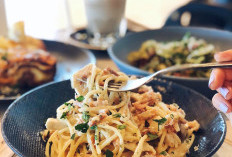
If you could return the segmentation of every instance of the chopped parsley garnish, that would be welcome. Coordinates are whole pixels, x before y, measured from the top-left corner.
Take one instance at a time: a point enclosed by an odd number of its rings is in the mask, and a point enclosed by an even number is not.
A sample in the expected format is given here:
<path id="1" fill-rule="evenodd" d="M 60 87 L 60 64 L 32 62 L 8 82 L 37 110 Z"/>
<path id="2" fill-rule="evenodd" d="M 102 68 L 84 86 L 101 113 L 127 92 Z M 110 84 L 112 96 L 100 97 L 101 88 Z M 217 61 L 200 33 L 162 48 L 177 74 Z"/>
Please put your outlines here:
<path id="1" fill-rule="evenodd" d="M 147 134 L 150 139 L 150 140 L 154 140 L 158 138 L 159 136 L 157 134 L 147 133 Z"/>
<path id="2" fill-rule="evenodd" d="M 70 111 L 72 106 L 73 106 L 73 104 L 68 102 L 63 103 L 67 106 L 68 106 L 68 110 Z"/>
<path id="3" fill-rule="evenodd" d="M 68 110 L 70 111 L 72 106 L 70 103 L 68 106 Z"/>
<path id="4" fill-rule="evenodd" d="M 159 130 L 159 126 L 165 123 L 167 120 L 164 116 L 162 119 L 154 119 L 152 120 L 158 123 L 158 128 Z"/>
<path id="5" fill-rule="evenodd" d="M 167 154 L 167 152 L 165 151 L 163 151 L 159 154 L 166 156 Z"/>
<path id="6" fill-rule="evenodd" d="M 105 153 L 106 155 L 106 157 L 113 157 L 113 152 L 108 149 L 107 149 Z"/>
<path id="7" fill-rule="evenodd" d="M 89 128 L 92 130 L 96 130 L 97 129 L 97 125 L 94 125 Z"/>
<path id="8" fill-rule="evenodd" d="M 170 116 L 173 120 L 174 117 L 173 113 L 172 115 L 171 113 Z"/>
<path id="9" fill-rule="evenodd" d="M 7 61 L 8 55 L 8 53 L 5 53 L 2 57 L 1 55 L 1 59 Z"/>
<path id="10" fill-rule="evenodd" d="M 88 107 L 90 106 L 87 104 L 83 104 Z"/>
<path id="11" fill-rule="evenodd" d="M 71 139 L 74 140 L 75 136 L 75 132 L 73 135 L 72 133 Z"/>
<path id="12" fill-rule="evenodd" d="M 88 111 L 84 111 L 82 115 L 82 119 L 86 122 L 88 122 L 90 118 L 90 115 Z"/>
<path id="13" fill-rule="evenodd" d="M 67 118 L 67 113 L 69 112 L 63 112 L 62 117 L 61 115 L 60 119 L 64 119 Z"/>
<path id="14" fill-rule="evenodd" d="M 164 123 L 168 120 L 164 117 L 161 119 L 154 119 L 152 120 L 156 122 L 160 125 L 164 124 Z"/>
<path id="15" fill-rule="evenodd" d="M 69 106 L 71 104 L 72 106 L 72 103 L 67 102 L 63 103 L 67 106 Z"/>
<path id="16" fill-rule="evenodd" d="M 126 125 L 118 125 L 117 128 L 121 130 L 126 128 Z"/>
<path id="17" fill-rule="evenodd" d="M 120 118 L 121 116 L 121 114 L 119 113 L 112 115 L 114 118 Z"/>
<path id="18" fill-rule="evenodd" d="M 82 102 L 84 100 L 84 96 L 78 96 L 80 97 L 76 98 L 77 101 Z"/>
<path id="19" fill-rule="evenodd" d="M 75 129 L 82 132 L 82 133 L 86 133 L 88 129 L 89 128 L 88 123 L 81 123 L 83 124 L 79 124 L 75 126 Z"/>
<path id="20" fill-rule="evenodd" d="M 98 140 L 98 136 L 96 134 L 95 136 L 95 140 Z"/>

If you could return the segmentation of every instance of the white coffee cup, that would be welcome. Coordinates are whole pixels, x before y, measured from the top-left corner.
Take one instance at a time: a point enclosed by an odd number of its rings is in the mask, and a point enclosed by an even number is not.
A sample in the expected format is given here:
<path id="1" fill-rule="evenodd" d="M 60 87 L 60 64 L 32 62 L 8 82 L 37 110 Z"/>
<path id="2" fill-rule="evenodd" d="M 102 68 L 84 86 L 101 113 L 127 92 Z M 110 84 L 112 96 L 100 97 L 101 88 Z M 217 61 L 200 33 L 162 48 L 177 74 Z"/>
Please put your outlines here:
<path id="1" fill-rule="evenodd" d="M 7 34 L 7 22 L 6 18 L 5 5 L 4 0 L 0 0 L 0 36 L 6 36 Z"/>
<path id="2" fill-rule="evenodd" d="M 124 17 L 125 10 L 126 0 L 84 0 L 87 20 L 88 25 L 87 26 L 87 31 L 89 36 L 92 36 L 92 39 L 89 40 L 90 43 L 96 45 L 96 46 L 107 47 L 113 43 L 114 43 L 116 39 L 120 37 L 125 35 L 126 29 L 126 21 Z"/>

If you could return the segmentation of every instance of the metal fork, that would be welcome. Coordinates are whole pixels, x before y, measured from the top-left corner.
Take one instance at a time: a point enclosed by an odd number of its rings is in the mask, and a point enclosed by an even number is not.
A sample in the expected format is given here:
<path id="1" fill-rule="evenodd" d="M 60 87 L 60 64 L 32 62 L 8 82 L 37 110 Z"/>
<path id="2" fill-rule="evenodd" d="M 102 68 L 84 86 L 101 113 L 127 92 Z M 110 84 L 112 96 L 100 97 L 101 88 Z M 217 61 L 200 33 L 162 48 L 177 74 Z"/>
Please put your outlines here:
<path id="1" fill-rule="evenodd" d="M 232 62 L 216 62 L 212 63 L 196 64 L 185 64 L 173 66 L 163 69 L 145 77 L 139 78 L 141 79 L 129 80 L 124 84 L 122 83 L 109 83 L 108 86 L 108 90 L 113 91 L 121 92 L 124 91 L 129 91 L 138 88 L 143 85 L 151 81 L 155 77 L 168 73 L 172 72 L 181 71 L 192 69 L 201 69 L 220 68 L 227 68 L 231 67 L 232 69 Z"/>

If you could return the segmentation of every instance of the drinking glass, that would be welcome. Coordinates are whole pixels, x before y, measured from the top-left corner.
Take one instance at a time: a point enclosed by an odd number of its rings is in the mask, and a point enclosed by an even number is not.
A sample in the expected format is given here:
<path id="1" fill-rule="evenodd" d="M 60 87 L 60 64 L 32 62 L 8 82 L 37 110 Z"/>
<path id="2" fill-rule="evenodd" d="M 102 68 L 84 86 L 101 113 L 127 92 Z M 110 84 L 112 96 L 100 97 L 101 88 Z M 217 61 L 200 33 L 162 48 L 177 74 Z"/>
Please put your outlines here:
<path id="1" fill-rule="evenodd" d="M 6 18 L 5 5 L 4 0 L 0 0 L 0 36 L 6 36 L 7 34 L 7 22 Z"/>
<path id="2" fill-rule="evenodd" d="M 126 0 L 84 0 L 85 4 L 85 8 L 87 20 L 87 26 L 88 42 L 92 45 L 100 47 L 106 48 L 113 44 L 117 39 L 118 38 L 124 36 L 126 32 L 127 28 L 127 24 L 124 16 L 125 10 Z"/>

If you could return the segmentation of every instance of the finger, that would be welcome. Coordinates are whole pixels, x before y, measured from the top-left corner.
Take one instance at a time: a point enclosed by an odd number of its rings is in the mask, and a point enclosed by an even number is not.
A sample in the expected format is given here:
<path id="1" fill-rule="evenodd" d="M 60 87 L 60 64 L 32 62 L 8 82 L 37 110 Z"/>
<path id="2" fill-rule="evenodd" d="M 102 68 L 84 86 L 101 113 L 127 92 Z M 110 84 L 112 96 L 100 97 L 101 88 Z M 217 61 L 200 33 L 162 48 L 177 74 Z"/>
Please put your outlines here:
<path id="1" fill-rule="evenodd" d="M 217 89 L 217 93 L 218 91 L 224 98 L 224 99 L 228 100 L 232 99 L 232 82 L 228 81 L 225 81 L 223 85 L 224 86 L 222 86 Z"/>
<path id="2" fill-rule="evenodd" d="M 215 90 L 222 86 L 224 82 L 225 78 L 225 74 L 223 70 L 224 69 L 213 69 L 210 76 L 209 83 L 209 87 L 211 90 Z"/>
<path id="3" fill-rule="evenodd" d="M 232 81 L 232 68 L 227 68 L 229 69 L 223 69 L 225 76 L 225 80 Z"/>
<path id="4" fill-rule="evenodd" d="M 212 99 L 212 102 L 215 108 L 225 113 L 227 113 L 231 112 L 231 107 L 232 109 L 231 103 L 229 101 L 225 100 L 221 94 L 218 93 L 214 95 Z"/>
<path id="5" fill-rule="evenodd" d="M 230 61 L 232 61 L 232 49 L 230 50 L 229 50 L 221 52 L 215 53 L 214 57 L 217 62 Z"/>

